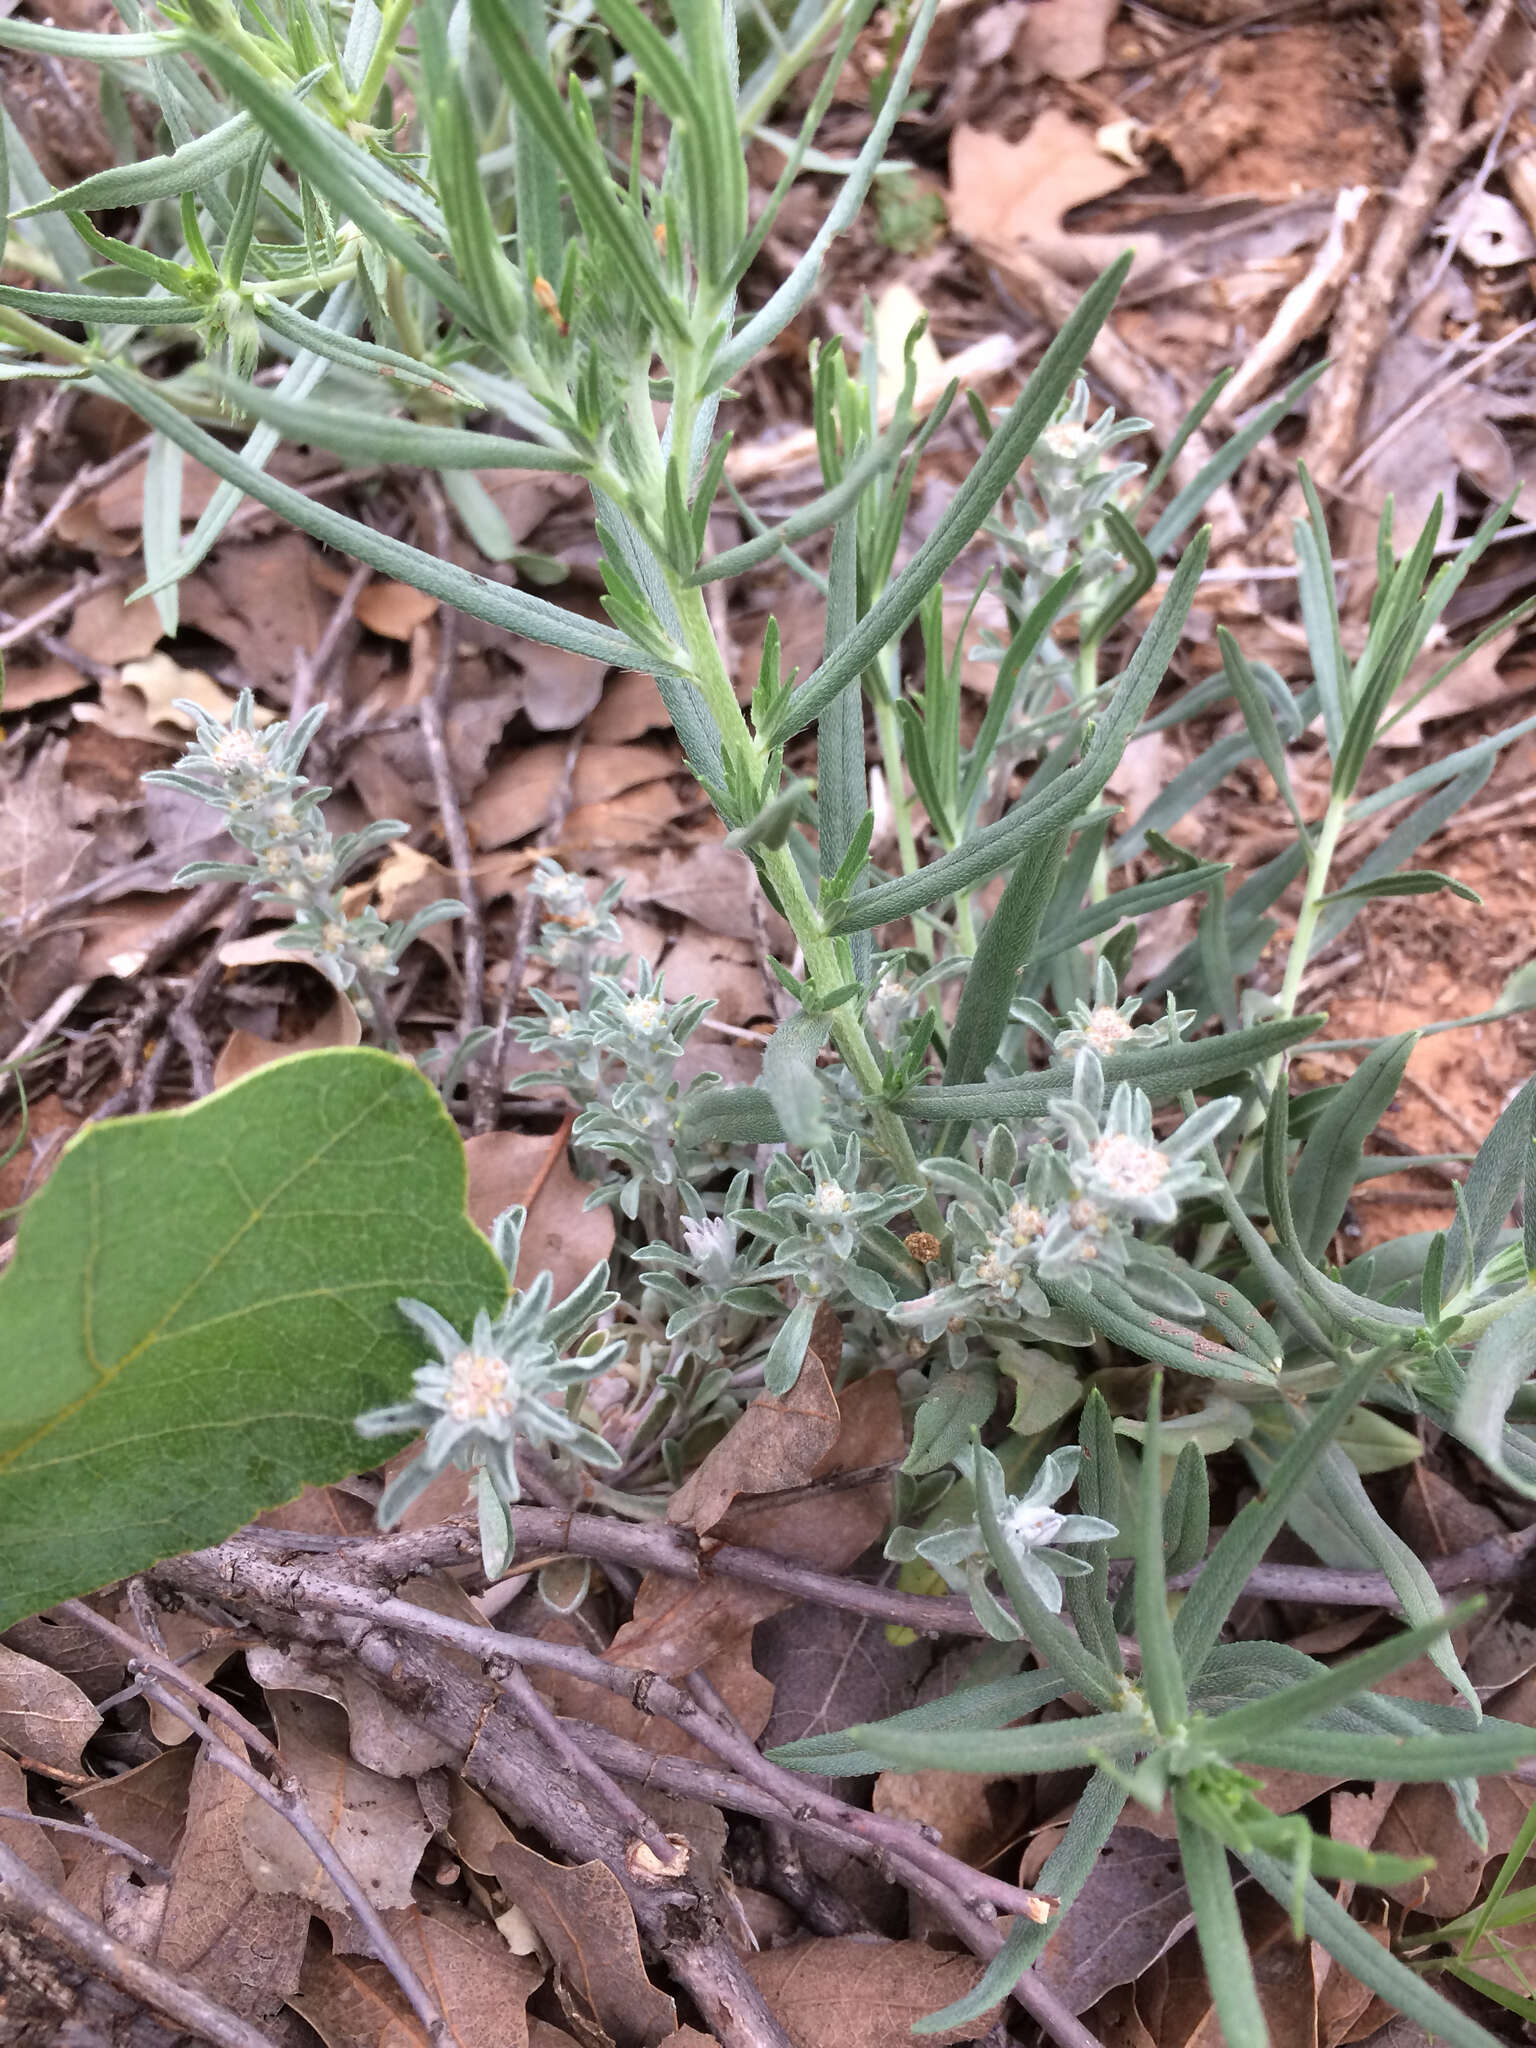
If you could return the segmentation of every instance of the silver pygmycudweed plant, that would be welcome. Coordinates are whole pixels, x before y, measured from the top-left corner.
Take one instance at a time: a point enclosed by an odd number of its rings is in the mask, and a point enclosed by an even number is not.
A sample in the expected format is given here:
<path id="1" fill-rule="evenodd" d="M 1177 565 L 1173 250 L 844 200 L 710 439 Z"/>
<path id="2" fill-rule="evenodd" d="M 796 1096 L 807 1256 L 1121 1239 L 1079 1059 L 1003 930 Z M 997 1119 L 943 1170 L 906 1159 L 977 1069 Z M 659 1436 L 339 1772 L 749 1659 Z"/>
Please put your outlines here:
<path id="1" fill-rule="evenodd" d="M 314 786 L 297 770 L 327 708 L 320 703 L 291 729 L 285 722 L 258 725 L 253 693 L 242 690 L 227 722 L 216 720 L 193 700 L 177 700 L 177 707 L 194 720 L 196 736 L 173 769 L 147 773 L 145 782 L 179 790 L 225 812 L 230 835 L 253 856 L 249 863 L 202 861 L 188 864 L 175 877 L 180 885 L 227 879 L 251 886 L 258 899 L 280 904 L 292 913 L 292 924 L 275 943 L 307 956 L 342 992 L 351 992 L 360 1014 L 383 1025 L 388 1021 L 376 994 L 379 983 L 397 973 L 400 956 L 420 933 L 434 924 L 465 915 L 458 899 L 443 899 L 422 908 L 409 919 L 387 924 L 371 908 L 349 915 L 339 894 L 347 875 L 408 829 L 400 820 L 378 820 L 358 832 L 333 838 L 321 810 L 329 789 Z"/>
<path id="2" fill-rule="evenodd" d="M 1456 2048 L 1489 2048 L 1491 2035 L 1366 1930 L 1317 1879 L 1396 1884 L 1417 1867 L 1334 1843 L 1261 1807 L 1247 1770 L 1452 1781 L 1475 1833 L 1469 1782 L 1531 1753 L 1533 1736 L 1480 1713 L 1432 1580 L 1380 1515 L 1348 1454 L 1414 1458 L 1419 1438 L 1364 1402 L 1451 1435 L 1517 1496 L 1536 1499 L 1530 1360 L 1536 1353 L 1536 1083 L 1514 1097 L 1470 1167 L 1451 1229 L 1352 1260 L 1339 1232 L 1412 1040 L 1373 1040 L 1337 1089 L 1292 1096 L 1286 1057 L 1325 1027 L 1299 1011 L 1308 971 L 1379 895 L 1466 889 L 1414 860 L 1534 719 L 1384 779 L 1370 765 L 1382 730 L 1510 620 L 1497 620 L 1411 688 L 1406 680 L 1510 512 L 1506 504 L 1439 562 L 1440 510 L 1400 556 L 1388 518 L 1363 647 L 1345 646 L 1326 521 L 1309 483 L 1294 538 L 1310 675 L 1287 681 L 1217 628 L 1221 673 L 1159 698 L 1205 567 L 1199 514 L 1322 371 L 1310 369 L 1215 447 L 1204 437 L 1219 379 L 1146 472 L 1124 452 L 1145 424 L 1094 411 L 1081 371 L 1125 268 L 1094 283 L 1006 412 L 974 406 L 981 454 L 910 559 L 900 549 L 921 459 L 957 394 L 920 412 L 912 336 L 892 410 L 878 345 L 822 348 L 810 375 L 821 487 L 776 527 L 726 493 L 727 421 L 745 371 L 810 303 L 826 243 L 852 219 L 889 150 L 938 0 L 918 0 L 897 30 L 869 128 L 809 249 L 746 316 L 736 294 L 810 152 L 871 0 L 798 0 L 770 29 L 720 0 L 674 0 L 667 29 L 631 0 L 566 17 L 527 0 L 267 11 L 232 0 L 179 0 L 105 38 L 6 14 L 0 46 L 101 63 L 163 116 L 171 150 L 53 191 L 9 122 L 4 159 L 13 202 L 0 302 L 0 373 L 86 379 L 152 429 L 145 516 L 146 582 L 172 631 L 176 589 L 248 495 L 329 546 L 520 638 L 653 676 L 698 783 L 792 936 L 783 1015 L 752 1086 L 683 1067 L 710 1006 L 625 963 L 617 896 L 540 862 L 537 1013 L 516 1028 L 577 1106 L 576 1157 L 617 1212 L 628 1321 L 593 1327 L 616 1303 L 600 1267 L 561 1305 L 544 1275 L 465 1334 L 405 1304 L 433 1351 L 407 1401 L 364 1422 L 427 1440 L 385 1493 L 386 1519 L 449 1464 L 476 1470 L 487 1572 L 506 1565 L 519 1440 L 612 1478 L 590 1495 L 647 1516 L 759 1388 L 791 1389 L 822 1311 L 843 1325 L 841 1378 L 893 1365 L 916 1426 L 890 1547 L 912 1586 L 963 1585 L 990 1632 L 1029 1639 L 1036 1669 L 789 1754 L 809 1767 L 1091 1772 L 1040 1883 L 1069 1909 L 1127 1800 L 1171 1804 L 1224 2039 L 1260 2048 L 1266 2031 L 1232 1898 L 1229 1854 L 1361 1982 Z M 343 914 L 340 883 L 402 828 L 390 820 L 335 840 L 300 763 L 317 718 L 261 728 L 248 695 L 160 779 L 224 811 L 247 861 L 201 864 L 185 877 L 240 880 L 291 917 L 285 936 L 389 1028 L 381 988 L 416 929 Z M 1224 1633 L 1242 1586 L 1287 1522 L 1385 1575 L 1410 1627 L 1339 1666 Z M 267 468 L 284 438 L 355 462 L 428 472 L 499 577 L 482 577 L 293 489 Z M 562 470 L 590 487 L 606 624 L 538 594 L 483 473 Z M 824 649 L 809 675 L 787 677 L 770 623 L 745 711 L 708 591 L 776 560 L 825 596 Z M 1246 760 L 1265 768 L 1297 826 L 1294 843 L 1238 885 L 1179 841 L 1192 809 Z M 1213 1545 L 1203 1456 L 1162 1423 L 1163 1382 L 1185 1425 L 1217 1378 L 1260 1488 Z M 970 704 L 945 603 L 980 544 L 994 555 L 1007 621 L 985 710 Z M 1217 711 L 1229 721 L 1131 820 L 1104 797 L 1130 739 Z M 744 158 L 797 73 L 825 59 L 774 190 L 751 219 Z M 977 2019 L 1030 1968 L 1050 1930 L 1022 1921 L 942 2028 Z M 1183 906 L 1191 936 L 1148 984 L 1126 992 L 1145 919 Z M 1431 1710 L 1374 1688 L 1427 1653 L 1468 1703 Z M 183 454 L 221 479 L 187 538 L 180 525 Z M 1311 817 L 1287 764 L 1320 746 L 1328 796 Z M 1532 1003 L 1527 973 L 1481 1021 Z M 1165 1574 L 1205 1566 L 1173 1612 Z M 1030 1723 L 1066 1695 L 1087 1712 Z M 1166 577 L 1144 632 L 1128 621 Z"/>
<path id="3" fill-rule="evenodd" d="M 441 1472 L 450 1466 L 476 1471 L 485 1569 L 494 1578 L 504 1571 L 513 1549 L 505 1509 L 523 1497 L 516 1456 L 519 1439 L 536 1451 L 553 1449 L 585 1465 L 613 1469 L 622 1462 L 609 1441 L 581 1421 L 571 1399 L 626 1355 L 625 1341 L 604 1336 L 594 1325 L 619 1299 L 608 1287 L 607 1262 L 601 1262 L 556 1305 L 551 1273 L 541 1271 L 526 1289 L 517 1288 L 516 1275 L 526 1212 L 519 1205 L 503 1213 L 492 1226 L 492 1243 L 507 1273 L 510 1300 L 497 1316 L 482 1310 L 466 1338 L 425 1302 L 402 1298 L 397 1307 L 435 1349 L 436 1357 L 416 1370 L 410 1399 L 360 1416 L 356 1427 L 367 1438 L 424 1433 L 424 1446 L 388 1483 L 377 1507 L 381 1527 L 392 1527 Z"/>

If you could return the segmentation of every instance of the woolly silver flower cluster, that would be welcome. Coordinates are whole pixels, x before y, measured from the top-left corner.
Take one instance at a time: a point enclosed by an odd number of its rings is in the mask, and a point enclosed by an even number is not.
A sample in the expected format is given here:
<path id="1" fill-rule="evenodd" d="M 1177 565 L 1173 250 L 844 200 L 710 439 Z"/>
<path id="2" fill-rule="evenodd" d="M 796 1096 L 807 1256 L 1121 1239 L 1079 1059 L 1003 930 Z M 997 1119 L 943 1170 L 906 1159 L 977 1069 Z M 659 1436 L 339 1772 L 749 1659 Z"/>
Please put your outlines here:
<path id="1" fill-rule="evenodd" d="M 524 1087 L 557 1081 L 582 1107 L 573 1129 L 574 1143 L 628 1168 L 628 1177 L 604 1183 L 594 1198 L 616 1204 L 626 1216 L 634 1218 L 647 1185 L 669 1191 L 735 1162 L 713 1148 L 690 1145 L 683 1131 L 683 1105 L 688 1092 L 715 1084 L 719 1076 L 700 1073 L 685 1087 L 676 1074 L 687 1040 L 714 1004 L 704 997 L 668 1003 L 661 976 L 642 960 L 633 992 L 609 975 L 594 976 L 586 1006 L 574 1011 L 540 989 L 532 992 L 541 1014 L 514 1023 L 513 1034 L 555 1065 L 522 1077 Z"/>
<path id="2" fill-rule="evenodd" d="M 622 932 L 613 914 L 624 887 L 622 878 L 612 881 L 593 904 L 583 878 L 569 873 L 550 857 L 539 858 L 529 885 L 532 893 L 547 912 L 533 954 L 575 985 L 579 1004 L 586 1001 L 597 972 L 615 972 L 627 957 Z"/>
<path id="3" fill-rule="evenodd" d="M 327 707 L 318 704 L 292 728 L 282 721 L 258 728 L 253 694 L 242 690 L 227 723 L 218 722 L 192 700 L 177 700 L 177 707 L 194 719 L 195 737 L 174 768 L 148 773 L 145 782 L 179 790 L 225 812 L 231 837 L 253 857 L 248 864 L 208 860 L 187 865 L 174 878 L 179 886 L 220 878 L 254 886 L 257 897 L 289 907 L 293 925 L 275 943 L 308 956 L 339 990 L 352 990 L 360 979 L 392 977 L 405 948 L 429 925 L 465 914 L 461 902 L 442 898 L 403 922 L 386 924 L 371 907 L 350 916 L 341 904 L 340 885 L 361 862 L 408 829 L 400 820 L 379 820 L 360 831 L 333 839 L 320 807 L 331 790 L 313 785 L 297 770 Z M 366 997 L 357 1006 L 367 1014 Z"/>
<path id="4" fill-rule="evenodd" d="M 1090 1285 L 1098 1272 L 1120 1281 L 1160 1313 L 1168 1309 L 1170 1280 L 1161 1261 L 1135 1238 L 1137 1224 L 1174 1222 L 1180 1201 L 1204 1191 L 1209 1182 L 1196 1154 L 1222 1130 L 1240 1105 L 1234 1097 L 1203 1106 L 1163 1139 L 1154 1133 L 1150 1099 L 1122 1082 L 1105 1103 L 1104 1071 L 1092 1046 L 1084 1042 L 1075 1053 L 1071 1093 L 1048 1104 L 1047 1121 L 1065 1140 L 1064 1147 L 1045 1139 L 1031 1149 L 1022 1184 L 1017 1183 L 1018 1152 L 1012 1133 L 1000 1125 L 988 1137 L 979 1169 L 960 1159 L 935 1159 L 923 1169 L 933 1186 L 954 1196 L 947 1219 L 954 1236 L 957 1264 L 954 1280 L 891 1310 L 894 1321 L 917 1329 L 927 1343 L 946 1336 L 955 1363 L 964 1359 L 966 1333 L 1023 1322 L 1038 1337 L 1057 1335 L 1047 1289 L 1053 1281 Z"/>
<path id="5" fill-rule="evenodd" d="M 996 1456 L 977 1442 L 957 1461 L 962 1477 L 971 1481 L 975 1499 L 985 1502 L 996 1536 L 990 1545 L 978 1518 L 924 1535 L 910 1528 L 897 1528 L 888 1539 L 885 1556 L 901 1562 L 920 1559 L 933 1567 L 952 1590 L 966 1593 L 978 1618 L 991 1636 L 1000 1640 L 1016 1640 L 1024 1633 L 1016 1619 L 1003 1608 L 986 1583 L 989 1573 L 998 1567 L 1000 1550 L 1049 1613 L 1061 1612 L 1063 1578 L 1089 1574 L 1091 1564 L 1063 1549 L 1063 1545 L 1107 1541 L 1119 1534 L 1116 1525 L 1095 1516 L 1060 1512 L 1054 1505 L 1075 1481 L 1082 1454 L 1075 1446 L 1048 1454 L 1024 1494 L 1009 1495 L 1003 1469 Z"/>
<path id="6" fill-rule="evenodd" d="M 467 1339 L 425 1302 L 402 1298 L 397 1306 L 437 1353 L 415 1372 L 409 1400 L 362 1414 L 354 1425 L 365 1438 L 424 1432 L 423 1451 L 393 1476 L 378 1504 L 379 1526 L 390 1528 L 441 1472 L 451 1466 L 480 1472 L 482 1533 L 496 1525 L 495 1502 L 508 1506 L 522 1497 L 515 1452 L 519 1438 L 537 1448 L 552 1446 L 589 1465 L 616 1469 L 621 1459 L 611 1444 L 581 1422 L 568 1404 L 568 1396 L 616 1363 L 626 1351 L 624 1340 L 606 1339 L 592 1326 L 619 1298 L 607 1289 L 608 1265 L 600 1261 L 560 1304 L 552 1304 L 553 1278 L 545 1270 L 523 1291 L 514 1284 L 526 1211 L 516 1206 L 496 1220 L 492 1243 L 507 1272 L 510 1300 L 498 1316 L 481 1310 Z M 504 1556 L 494 1558 L 488 1541 L 487 1570 L 504 1569 Z"/>

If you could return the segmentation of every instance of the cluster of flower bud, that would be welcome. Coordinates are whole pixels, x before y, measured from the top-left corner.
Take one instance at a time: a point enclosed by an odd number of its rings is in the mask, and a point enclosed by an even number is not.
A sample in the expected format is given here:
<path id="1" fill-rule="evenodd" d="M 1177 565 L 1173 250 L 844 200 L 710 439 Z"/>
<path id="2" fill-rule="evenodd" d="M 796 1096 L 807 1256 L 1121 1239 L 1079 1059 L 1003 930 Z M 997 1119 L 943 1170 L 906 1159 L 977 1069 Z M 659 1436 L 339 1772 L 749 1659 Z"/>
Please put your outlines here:
<path id="1" fill-rule="evenodd" d="M 259 727 L 252 692 L 242 690 L 227 722 L 217 721 L 192 700 L 177 700 L 177 707 L 194 719 L 195 737 L 174 768 L 148 773 L 144 781 L 179 790 L 225 812 L 230 835 L 251 857 L 250 862 L 205 861 L 189 864 L 175 877 L 179 886 L 217 879 L 252 885 L 258 898 L 287 906 L 294 921 L 276 943 L 306 955 L 342 991 L 395 974 L 403 950 L 429 925 L 464 914 L 462 903 L 447 898 L 427 906 L 405 921 L 388 924 L 370 907 L 349 915 L 341 900 L 341 885 L 357 865 L 408 830 L 400 820 L 380 820 L 355 833 L 332 837 L 321 809 L 330 789 L 312 785 L 298 768 L 327 707 L 320 703 L 295 725 L 276 721 Z M 359 991 L 358 1008 L 367 1014 L 367 998 Z"/>

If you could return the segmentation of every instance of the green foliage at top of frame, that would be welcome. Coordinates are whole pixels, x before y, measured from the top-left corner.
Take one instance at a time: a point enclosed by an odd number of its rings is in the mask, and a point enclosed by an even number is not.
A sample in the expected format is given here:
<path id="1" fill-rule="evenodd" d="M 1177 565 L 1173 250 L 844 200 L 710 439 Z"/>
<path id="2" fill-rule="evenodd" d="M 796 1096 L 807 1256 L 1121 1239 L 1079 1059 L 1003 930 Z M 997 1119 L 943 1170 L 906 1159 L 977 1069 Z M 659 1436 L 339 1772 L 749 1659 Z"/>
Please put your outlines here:
<path id="1" fill-rule="evenodd" d="M 73 1142 L 23 1216 L 14 1262 L 0 1283 L 0 1625 L 172 1555 L 219 1540 L 266 1508 L 358 1469 L 357 1412 L 394 1395 L 418 1359 L 420 1345 L 395 1307 L 397 1295 L 414 1293 L 465 1326 L 505 1293 L 500 1265 L 466 1215 L 464 1150 L 432 1086 L 401 1060 L 363 1049 L 314 1052 L 274 1063 L 192 1108 L 94 1126 Z"/>

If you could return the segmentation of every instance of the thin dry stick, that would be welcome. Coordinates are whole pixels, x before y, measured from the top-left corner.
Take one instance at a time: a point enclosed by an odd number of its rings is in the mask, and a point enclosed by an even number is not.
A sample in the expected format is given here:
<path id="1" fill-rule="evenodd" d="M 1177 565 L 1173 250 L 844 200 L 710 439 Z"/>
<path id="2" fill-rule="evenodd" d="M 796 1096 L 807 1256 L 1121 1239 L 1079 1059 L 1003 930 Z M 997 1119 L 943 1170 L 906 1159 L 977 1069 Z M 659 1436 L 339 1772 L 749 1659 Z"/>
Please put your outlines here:
<path id="1" fill-rule="evenodd" d="M 1332 335 L 1334 367 L 1316 391 L 1303 453 L 1319 486 L 1333 490 L 1353 453 L 1368 383 L 1388 335 L 1406 273 L 1458 159 L 1485 141 L 1497 123 L 1491 121 L 1462 129 L 1463 112 L 1508 18 L 1512 0 L 1491 1 L 1461 57 L 1447 74 L 1442 67 L 1439 44 L 1439 0 L 1426 0 L 1422 12 L 1421 56 L 1425 103 L 1417 145 L 1386 218 L 1362 265 L 1341 295 Z"/>
<path id="2" fill-rule="evenodd" d="M 28 1823 L 40 1828 L 80 1836 L 107 1848 L 140 1867 L 157 1883 L 168 1882 L 172 1873 L 151 1856 L 106 1831 L 88 1823 L 77 1823 L 35 1814 L 29 1810 L 0 1807 L 0 1820 Z"/>
<path id="3" fill-rule="evenodd" d="M 345 1861 L 311 1815 L 277 1748 L 230 1704 L 190 1677 L 168 1658 L 156 1653 L 79 1600 L 63 1602 L 63 1610 L 123 1651 L 130 1670 L 138 1673 L 142 1692 L 199 1736 L 211 1761 L 234 1776 L 286 1820 L 315 1857 L 358 1922 L 377 1960 L 387 1969 L 437 2048 L 452 2048 L 444 2017 Z M 213 1724 L 223 1722 L 250 1751 L 261 1757 L 270 1776 L 254 1768 Z M 208 1712 L 208 1722 L 176 1694 L 183 1691 Z"/>
<path id="4" fill-rule="evenodd" d="M 39 459 L 62 424 L 77 395 L 71 384 L 43 386 L 39 402 L 17 431 L 10 461 L 0 493 L 0 547 L 4 544 L 14 528 L 20 525 L 23 517 L 23 499 L 29 498 Z"/>
<path id="5" fill-rule="evenodd" d="M 270 2037 L 206 1995 L 199 1987 L 171 1974 L 116 1939 L 34 1874 L 8 1846 L 0 1841 L 0 1906 L 8 1918 L 39 1926 L 85 1968 L 217 2048 L 274 2048 Z"/>
<path id="6" fill-rule="evenodd" d="M 136 565 L 119 565 L 97 575 L 77 581 L 31 612 L 7 619 L 0 633 L 0 653 L 37 636 L 56 620 L 71 614 L 86 599 L 131 580 L 137 573 Z"/>
<path id="7" fill-rule="evenodd" d="M 172 1042 L 183 1042 L 183 1033 L 178 1027 L 195 1021 L 197 1011 L 207 999 L 223 972 L 222 947 L 242 936 L 252 921 L 256 905 L 248 891 L 235 906 L 228 924 L 199 967 L 173 1012 L 168 1028 L 161 1036 L 139 1080 L 135 1100 L 137 1110 L 143 1114 L 152 1108 L 160 1076 L 170 1052 Z M 199 1086 L 197 1068 L 194 1062 L 194 1086 L 201 1094 L 207 1089 Z M 211 1069 L 206 1078 L 211 1087 Z"/>
<path id="8" fill-rule="evenodd" d="M 557 1670 L 629 1699 L 644 1709 L 674 1720 L 731 1766 L 790 1806 L 825 1818 L 930 1874 L 984 1911 L 1041 1915 L 1040 1896 L 972 1870 L 905 1823 L 848 1806 L 765 1759 L 740 1729 L 728 1722 L 716 1698 L 702 1702 L 660 1675 L 613 1664 L 580 1647 L 513 1635 L 439 1614 L 343 1578 L 327 1567 L 253 1555 L 237 1537 L 215 1551 L 198 1553 L 198 1565 L 217 1558 L 226 1589 L 248 1586 L 261 1599 L 301 1613 L 347 1616 L 468 1651 L 500 1682 L 518 1665 Z"/>
<path id="9" fill-rule="evenodd" d="M 313 652 L 298 655 L 294 682 L 287 716 L 290 723 L 298 723 L 311 707 L 328 672 L 338 655 L 344 638 L 354 621 L 355 608 L 373 573 L 367 565 L 358 565 L 338 598 Z"/>
<path id="10" fill-rule="evenodd" d="M 6 553 L 12 567 L 31 563 L 41 554 L 62 518 L 84 497 L 114 481 L 146 457 L 152 436 L 145 436 L 104 461 L 79 472 L 65 484 L 46 512 L 30 530 L 11 545 Z M 124 580 L 133 571 L 126 569 L 121 573 Z"/>
<path id="11" fill-rule="evenodd" d="M 631 1902 L 642 1937 L 691 1994 L 722 2048 L 792 2048 L 731 1946 L 712 1898 L 689 1874 L 651 1876 L 632 1866 L 632 1840 L 584 1790 L 491 1682 L 462 1668 L 400 1630 L 378 1627 L 368 1605 L 356 1621 L 315 1609 L 304 1569 L 239 1543 L 176 1560 L 155 1574 L 182 1592 L 226 1606 L 236 1599 L 271 1629 L 356 1661 L 387 1696 L 409 1707 L 420 1722 L 460 1749 L 465 1779 L 534 1826 L 558 1853 L 577 1863 L 600 1859 L 613 1872 Z"/>
<path id="12" fill-rule="evenodd" d="M 666 1865 L 672 1861 L 672 1850 L 664 1831 L 610 1776 L 600 1762 L 582 1750 L 560 1719 L 549 1708 L 520 1667 L 512 1666 L 505 1671 L 500 1681 L 505 1692 L 571 1773 L 585 1781 L 605 1802 L 624 1826 Z"/>

